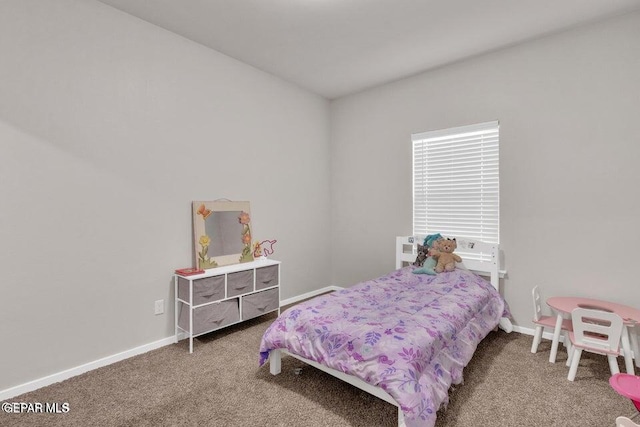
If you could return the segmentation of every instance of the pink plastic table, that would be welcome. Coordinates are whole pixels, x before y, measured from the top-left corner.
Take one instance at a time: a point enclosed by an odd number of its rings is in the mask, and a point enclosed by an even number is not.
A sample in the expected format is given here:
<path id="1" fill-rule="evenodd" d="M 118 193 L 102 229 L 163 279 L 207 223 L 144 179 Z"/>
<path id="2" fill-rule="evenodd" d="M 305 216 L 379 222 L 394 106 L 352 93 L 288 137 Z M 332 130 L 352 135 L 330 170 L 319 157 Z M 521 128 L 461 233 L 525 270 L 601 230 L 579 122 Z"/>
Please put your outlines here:
<path id="1" fill-rule="evenodd" d="M 575 297 L 552 297 L 547 299 L 547 304 L 552 308 L 557 311 L 557 318 L 549 361 L 555 363 L 559 341 L 563 317 L 570 314 L 574 308 L 590 308 L 608 311 L 616 313 L 623 319 L 625 328 L 624 328 L 621 341 L 624 354 L 626 371 L 630 374 L 634 374 L 633 360 L 631 354 L 632 346 L 636 357 L 636 366 L 640 367 L 640 354 L 638 348 L 638 338 L 634 326 L 640 323 L 640 310 L 624 305 L 607 301 L 587 298 Z"/>

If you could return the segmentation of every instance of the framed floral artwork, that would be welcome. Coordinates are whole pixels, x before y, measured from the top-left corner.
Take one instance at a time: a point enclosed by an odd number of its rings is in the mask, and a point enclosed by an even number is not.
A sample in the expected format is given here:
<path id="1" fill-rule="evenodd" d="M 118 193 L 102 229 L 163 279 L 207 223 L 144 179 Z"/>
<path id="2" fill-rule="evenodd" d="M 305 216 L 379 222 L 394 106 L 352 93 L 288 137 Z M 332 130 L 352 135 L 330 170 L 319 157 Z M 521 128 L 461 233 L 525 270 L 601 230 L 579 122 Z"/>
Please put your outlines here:
<path id="1" fill-rule="evenodd" d="M 226 265 L 252 261 L 253 255 L 251 248 L 252 236 L 250 210 L 250 203 L 246 201 L 193 201 L 193 208 L 194 250 L 197 268 L 208 269 Z"/>

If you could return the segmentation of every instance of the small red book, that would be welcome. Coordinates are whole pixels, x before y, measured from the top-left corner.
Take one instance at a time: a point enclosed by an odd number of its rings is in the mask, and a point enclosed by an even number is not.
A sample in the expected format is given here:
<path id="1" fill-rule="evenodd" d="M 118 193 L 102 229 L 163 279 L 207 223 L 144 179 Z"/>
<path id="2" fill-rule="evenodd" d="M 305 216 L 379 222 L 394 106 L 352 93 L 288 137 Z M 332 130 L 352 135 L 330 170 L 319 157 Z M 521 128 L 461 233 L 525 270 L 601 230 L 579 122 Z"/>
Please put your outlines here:
<path id="1" fill-rule="evenodd" d="M 177 269 L 176 268 L 175 273 L 180 275 L 185 276 L 200 274 L 204 273 L 204 270 L 197 268 L 184 268 L 182 269 Z"/>

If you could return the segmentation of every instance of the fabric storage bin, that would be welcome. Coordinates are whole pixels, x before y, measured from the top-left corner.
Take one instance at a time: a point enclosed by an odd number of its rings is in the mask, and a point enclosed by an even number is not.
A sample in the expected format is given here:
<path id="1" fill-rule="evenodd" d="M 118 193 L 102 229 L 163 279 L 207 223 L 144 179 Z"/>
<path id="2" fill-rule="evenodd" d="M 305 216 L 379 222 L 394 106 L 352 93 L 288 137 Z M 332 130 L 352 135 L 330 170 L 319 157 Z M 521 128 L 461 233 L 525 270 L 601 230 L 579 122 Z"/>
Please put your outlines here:
<path id="1" fill-rule="evenodd" d="M 220 275 L 199 279 L 193 280 L 193 299 L 192 304 L 197 305 L 219 300 L 224 299 L 225 295 L 224 285 L 225 277 L 224 275 Z M 178 277 L 178 298 L 189 303 L 189 280 L 181 277 Z"/>
<path id="2" fill-rule="evenodd" d="M 275 288 L 244 296 L 242 300 L 242 319 L 245 320 L 273 311 L 279 308 L 279 288 Z"/>
<path id="3" fill-rule="evenodd" d="M 253 269 L 249 270 L 232 273 L 229 273 L 227 277 L 227 296 L 230 297 L 239 295 L 253 291 L 253 283 L 254 279 L 253 274 Z"/>
<path id="4" fill-rule="evenodd" d="M 215 330 L 239 321 L 240 320 L 239 311 L 239 303 L 238 299 L 232 299 L 211 304 L 193 309 L 193 327 L 192 334 L 198 334 Z M 189 307 L 181 303 L 180 306 L 179 320 L 178 325 L 185 330 L 189 331 Z"/>
<path id="5" fill-rule="evenodd" d="M 272 266 L 256 268 L 256 289 L 262 289 L 278 285 L 279 283 L 279 268 L 277 264 Z"/>

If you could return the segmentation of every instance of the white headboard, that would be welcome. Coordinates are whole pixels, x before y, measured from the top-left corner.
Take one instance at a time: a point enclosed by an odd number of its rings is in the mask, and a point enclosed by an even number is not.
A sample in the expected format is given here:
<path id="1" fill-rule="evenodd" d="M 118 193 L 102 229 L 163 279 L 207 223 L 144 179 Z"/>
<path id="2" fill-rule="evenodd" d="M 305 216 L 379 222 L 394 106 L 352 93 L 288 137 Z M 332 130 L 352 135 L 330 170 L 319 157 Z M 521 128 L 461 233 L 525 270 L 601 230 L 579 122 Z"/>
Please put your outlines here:
<path id="1" fill-rule="evenodd" d="M 488 276 L 492 285 L 499 291 L 499 249 L 498 245 L 479 241 L 462 237 L 456 237 L 457 247 L 467 253 L 478 254 L 478 258 L 488 259 L 485 261 L 470 259 L 463 259 L 463 263 L 458 263 L 458 266 L 465 268 L 483 276 Z M 396 268 L 401 268 L 404 262 L 413 263 L 417 255 L 417 244 L 422 244 L 426 236 L 417 235 L 415 236 L 400 236 L 396 237 Z"/>

